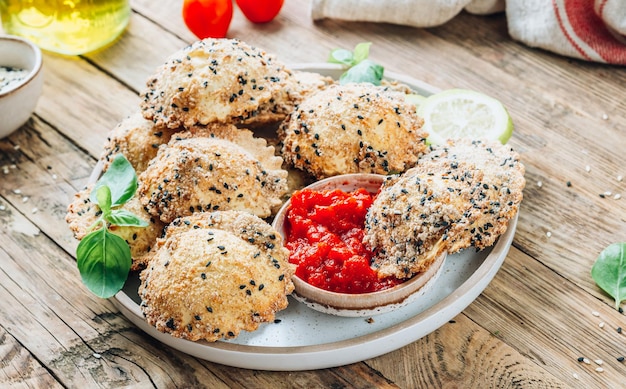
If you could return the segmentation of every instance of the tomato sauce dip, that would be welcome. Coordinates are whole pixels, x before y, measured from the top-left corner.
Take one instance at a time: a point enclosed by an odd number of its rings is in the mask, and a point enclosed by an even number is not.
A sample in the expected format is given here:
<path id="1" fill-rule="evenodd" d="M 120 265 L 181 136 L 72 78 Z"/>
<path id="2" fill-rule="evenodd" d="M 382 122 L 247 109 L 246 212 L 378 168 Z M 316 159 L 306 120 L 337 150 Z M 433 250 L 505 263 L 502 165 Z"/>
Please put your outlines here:
<path id="1" fill-rule="evenodd" d="M 291 198 L 285 224 L 286 246 L 290 251 L 290 262 L 297 265 L 296 274 L 299 278 L 313 286 L 329 291 L 343 293 L 356 294 L 374 292 L 390 288 L 404 281 L 393 277 L 380 278 L 375 270 L 370 267 L 372 253 L 363 243 L 365 216 L 375 197 L 363 188 L 351 192 L 345 192 L 338 189 L 318 191 L 307 189 L 294 192 Z"/>

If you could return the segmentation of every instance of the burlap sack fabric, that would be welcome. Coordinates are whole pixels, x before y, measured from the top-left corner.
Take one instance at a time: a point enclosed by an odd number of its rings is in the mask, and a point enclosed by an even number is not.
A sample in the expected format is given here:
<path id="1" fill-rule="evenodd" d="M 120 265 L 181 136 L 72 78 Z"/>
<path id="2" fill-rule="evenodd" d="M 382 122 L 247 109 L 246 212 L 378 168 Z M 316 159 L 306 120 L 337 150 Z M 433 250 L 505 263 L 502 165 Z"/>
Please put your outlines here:
<path id="1" fill-rule="evenodd" d="M 382 22 L 419 27 L 433 27 L 447 22 L 463 10 L 476 14 L 489 14 L 505 11 L 511 37 L 530 46 L 544 49 L 566 56 L 591 61 L 614 64 L 626 65 L 626 0 L 453 0 L 312 0 L 311 16 L 314 20 L 330 18 L 354 21 Z"/>

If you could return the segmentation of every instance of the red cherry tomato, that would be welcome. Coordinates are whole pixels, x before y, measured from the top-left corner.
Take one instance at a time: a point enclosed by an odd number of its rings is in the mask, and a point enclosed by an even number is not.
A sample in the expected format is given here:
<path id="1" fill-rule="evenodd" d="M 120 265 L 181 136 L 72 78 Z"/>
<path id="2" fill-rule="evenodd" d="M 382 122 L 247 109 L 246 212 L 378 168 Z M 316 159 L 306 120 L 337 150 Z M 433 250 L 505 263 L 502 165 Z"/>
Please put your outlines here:
<path id="1" fill-rule="evenodd" d="M 224 38 L 228 30 L 233 14 L 233 5 L 231 0 L 184 0 L 182 12 L 183 20 L 191 32 L 201 39 L 208 38 Z"/>
<path id="2" fill-rule="evenodd" d="M 274 19 L 279 12 L 285 0 L 236 0 L 237 4 L 247 19 L 254 23 L 265 23 Z"/>

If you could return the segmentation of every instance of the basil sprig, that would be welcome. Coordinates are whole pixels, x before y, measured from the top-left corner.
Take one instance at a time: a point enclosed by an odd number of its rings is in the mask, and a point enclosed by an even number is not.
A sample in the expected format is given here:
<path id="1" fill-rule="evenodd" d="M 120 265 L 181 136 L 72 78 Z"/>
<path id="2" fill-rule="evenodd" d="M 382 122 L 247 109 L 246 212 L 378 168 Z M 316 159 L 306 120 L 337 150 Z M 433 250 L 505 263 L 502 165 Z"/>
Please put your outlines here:
<path id="1" fill-rule="evenodd" d="M 340 76 L 340 84 L 366 82 L 376 85 L 380 85 L 384 74 L 384 67 L 368 59 L 371 42 L 364 42 L 356 45 L 353 51 L 342 49 L 336 49 L 331 52 L 329 57 L 328 62 L 342 64 L 348 67 L 347 71 Z"/>
<path id="2" fill-rule="evenodd" d="M 137 181 L 137 177 L 134 169 L 130 163 L 122 154 L 118 154 L 114 159 L 105 173 L 100 177 L 90 195 L 90 200 L 94 203 L 99 204 L 97 196 L 98 189 L 103 186 L 109 186 L 112 201 L 109 207 L 116 207 L 125 203 L 133 197 L 136 191 L 138 185 Z"/>
<path id="3" fill-rule="evenodd" d="M 115 157 L 109 168 L 101 177 L 90 194 L 90 200 L 99 206 L 102 214 L 90 228 L 91 232 L 80 241 L 76 251 L 77 265 L 83 282 L 91 292 L 102 298 L 107 298 L 111 297 L 121 290 L 128 276 L 132 262 L 130 249 L 128 243 L 120 237 L 110 232 L 109 227 L 113 225 L 124 227 L 147 227 L 148 223 L 132 213 L 123 209 L 116 209 L 131 199 L 134 195 L 138 186 L 136 174 L 132 166 L 124 156 L 120 154 Z"/>
<path id="4" fill-rule="evenodd" d="M 621 302 L 626 300 L 626 243 L 614 243 L 605 248 L 601 253 L 592 267 L 591 272 L 592 277 L 598 286 L 615 299 L 615 309 L 619 309 Z"/>

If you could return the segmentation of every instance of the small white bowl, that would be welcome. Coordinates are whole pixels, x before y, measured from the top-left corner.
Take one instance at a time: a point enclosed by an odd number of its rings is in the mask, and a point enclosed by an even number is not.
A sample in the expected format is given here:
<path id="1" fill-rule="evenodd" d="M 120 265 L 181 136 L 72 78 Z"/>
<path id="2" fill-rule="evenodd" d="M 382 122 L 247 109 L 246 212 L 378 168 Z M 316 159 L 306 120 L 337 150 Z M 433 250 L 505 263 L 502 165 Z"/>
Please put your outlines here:
<path id="1" fill-rule="evenodd" d="M 26 70 L 27 74 L 20 82 L 6 88 L 0 89 L 0 133 L 0 138 L 4 138 L 22 126 L 30 117 L 34 111 L 42 90 L 43 81 L 42 62 L 42 55 L 40 49 L 33 43 L 23 38 L 8 35 L 0 36 L 0 67 L 12 67 Z"/>
<path id="2" fill-rule="evenodd" d="M 332 292 L 311 285 L 294 275 L 293 280 L 295 287 L 293 297 L 311 308 L 321 312 L 340 316 L 355 317 L 371 316 L 392 311 L 408 304 L 420 297 L 434 284 L 440 273 L 447 255 L 445 252 L 431 264 L 428 270 L 415 276 L 401 284 L 385 290 L 369 293 L 353 294 Z M 347 174 L 327 178 L 314 183 L 305 188 L 317 191 L 339 189 L 347 192 L 351 192 L 359 188 L 364 188 L 371 193 L 377 193 L 386 176 L 376 174 Z M 278 212 L 272 224 L 275 229 L 286 239 L 285 226 L 286 217 L 291 201 L 287 201 Z"/>

